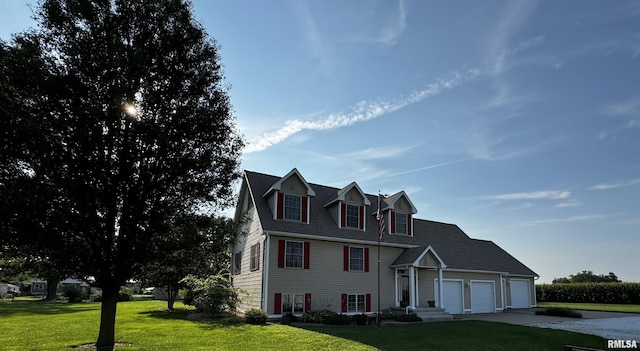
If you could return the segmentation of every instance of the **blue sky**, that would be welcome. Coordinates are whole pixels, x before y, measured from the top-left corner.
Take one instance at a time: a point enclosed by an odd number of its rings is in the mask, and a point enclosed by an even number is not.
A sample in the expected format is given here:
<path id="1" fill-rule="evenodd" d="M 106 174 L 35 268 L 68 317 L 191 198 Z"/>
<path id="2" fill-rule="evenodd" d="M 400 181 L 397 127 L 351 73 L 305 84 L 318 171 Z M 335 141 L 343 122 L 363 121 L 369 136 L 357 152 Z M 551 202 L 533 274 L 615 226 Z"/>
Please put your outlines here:
<path id="1" fill-rule="evenodd" d="M 194 2 L 195 16 L 218 41 L 238 125 L 249 142 L 243 157 L 242 168 L 282 176 L 296 166 L 309 182 L 342 187 L 355 180 L 366 193 L 406 191 L 419 211 L 416 217 L 457 224 L 472 237 L 492 240 L 541 275 L 541 283 L 586 269 L 602 275 L 612 271 L 625 281 L 640 281 L 640 35 L 640 2 L 635 1 L 370 1 L 199 1 Z M 0 18 L 0 38 L 31 26 L 30 11 L 23 0 L 4 0 Z"/>

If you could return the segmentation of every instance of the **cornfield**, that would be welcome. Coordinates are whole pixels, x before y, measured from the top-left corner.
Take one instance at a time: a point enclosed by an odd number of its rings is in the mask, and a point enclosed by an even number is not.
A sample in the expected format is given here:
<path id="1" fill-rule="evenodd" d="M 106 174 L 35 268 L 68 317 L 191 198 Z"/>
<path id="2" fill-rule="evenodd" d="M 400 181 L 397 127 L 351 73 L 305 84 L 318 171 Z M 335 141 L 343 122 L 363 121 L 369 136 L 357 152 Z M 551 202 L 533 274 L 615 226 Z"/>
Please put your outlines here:
<path id="1" fill-rule="evenodd" d="M 557 284 L 546 284 L 536 285 L 537 302 L 561 302 L 584 303 L 599 303 L 622 304 L 640 304 L 640 283 L 581 283 Z"/>

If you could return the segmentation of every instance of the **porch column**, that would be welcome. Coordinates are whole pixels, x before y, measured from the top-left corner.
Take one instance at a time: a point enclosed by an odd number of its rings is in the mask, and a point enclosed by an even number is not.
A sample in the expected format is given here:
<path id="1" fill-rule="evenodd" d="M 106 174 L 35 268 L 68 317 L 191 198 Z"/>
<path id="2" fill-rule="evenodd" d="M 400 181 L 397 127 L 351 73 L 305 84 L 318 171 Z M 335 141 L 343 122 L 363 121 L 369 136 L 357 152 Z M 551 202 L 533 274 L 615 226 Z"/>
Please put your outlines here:
<path id="1" fill-rule="evenodd" d="M 399 273 L 397 267 L 395 270 L 394 280 L 395 282 L 395 307 L 400 307 L 400 303 L 398 293 L 399 288 L 398 283 Z"/>
<path id="2" fill-rule="evenodd" d="M 411 266 L 409 270 L 409 281 L 410 301 L 410 306 L 411 310 L 416 308 L 415 300 L 416 296 L 415 291 L 416 288 L 415 283 L 415 267 Z"/>
<path id="3" fill-rule="evenodd" d="M 444 283 L 443 278 L 442 267 L 439 267 L 438 270 L 438 277 L 439 287 L 438 285 L 439 293 L 439 308 L 444 308 L 443 298 L 444 300 L 443 287 Z"/>

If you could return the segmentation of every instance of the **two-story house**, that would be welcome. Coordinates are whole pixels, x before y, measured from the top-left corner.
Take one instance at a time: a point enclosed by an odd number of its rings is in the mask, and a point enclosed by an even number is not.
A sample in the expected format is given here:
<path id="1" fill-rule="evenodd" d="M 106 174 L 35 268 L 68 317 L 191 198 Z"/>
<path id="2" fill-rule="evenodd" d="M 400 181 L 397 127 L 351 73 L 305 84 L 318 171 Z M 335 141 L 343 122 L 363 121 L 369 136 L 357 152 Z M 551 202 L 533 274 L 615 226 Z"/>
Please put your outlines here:
<path id="1" fill-rule="evenodd" d="M 383 311 L 396 307 L 419 308 L 434 304 L 452 314 L 496 312 L 509 308 L 527 308 L 536 306 L 534 280 L 538 275 L 491 241 L 472 239 L 455 225 L 415 218 L 417 210 L 404 191 L 381 199 L 380 208 L 384 230 L 380 240 L 378 215 L 378 195 L 366 194 L 354 181 L 341 189 L 308 183 L 296 168 L 282 177 L 246 171 L 241 187 L 235 219 L 246 218 L 246 233 L 231 249 L 234 285 L 248 291 L 251 297 L 241 305 L 241 310 L 256 308 L 264 310 L 273 318 L 288 313 L 300 314 L 311 310 L 328 309 L 343 313 L 364 313 L 377 311 L 378 298 Z"/>

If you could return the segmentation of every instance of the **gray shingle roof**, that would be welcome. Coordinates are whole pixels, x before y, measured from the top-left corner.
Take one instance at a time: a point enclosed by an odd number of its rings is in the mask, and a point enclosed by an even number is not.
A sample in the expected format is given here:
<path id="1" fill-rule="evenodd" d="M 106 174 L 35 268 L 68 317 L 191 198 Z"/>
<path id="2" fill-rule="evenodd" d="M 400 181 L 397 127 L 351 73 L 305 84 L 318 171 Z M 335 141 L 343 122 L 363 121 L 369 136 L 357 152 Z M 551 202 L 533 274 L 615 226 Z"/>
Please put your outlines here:
<path id="1" fill-rule="evenodd" d="M 427 246 L 431 246 L 450 269 L 493 271 L 528 276 L 538 275 L 494 243 L 490 241 L 469 238 L 457 225 L 414 218 L 413 237 L 402 235 L 384 235 L 382 242 L 387 244 L 408 245 L 415 247 L 406 249 L 396 260 L 396 262 L 409 260 L 412 256 L 419 255 Z M 322 206 L 335 198 L 341 189 L 310 183 L 316 196 L 310 199 L 309 224 L 278 220 L 274 220 L 267 199 L 262 196 L 280 177 L 245 170 L 245 180 L 251 192 L 264 231 L 297 233 L 314 236 L 352 240 L 363 240 L 377 242 L 378 234 L 378 224 L 373 215 L 377 201 L 377 195 L 365 194 L 372 204 L 365 212 L 365 231 L 344 228 L 340 228 L 331 215 L 328 209 Z"/>

